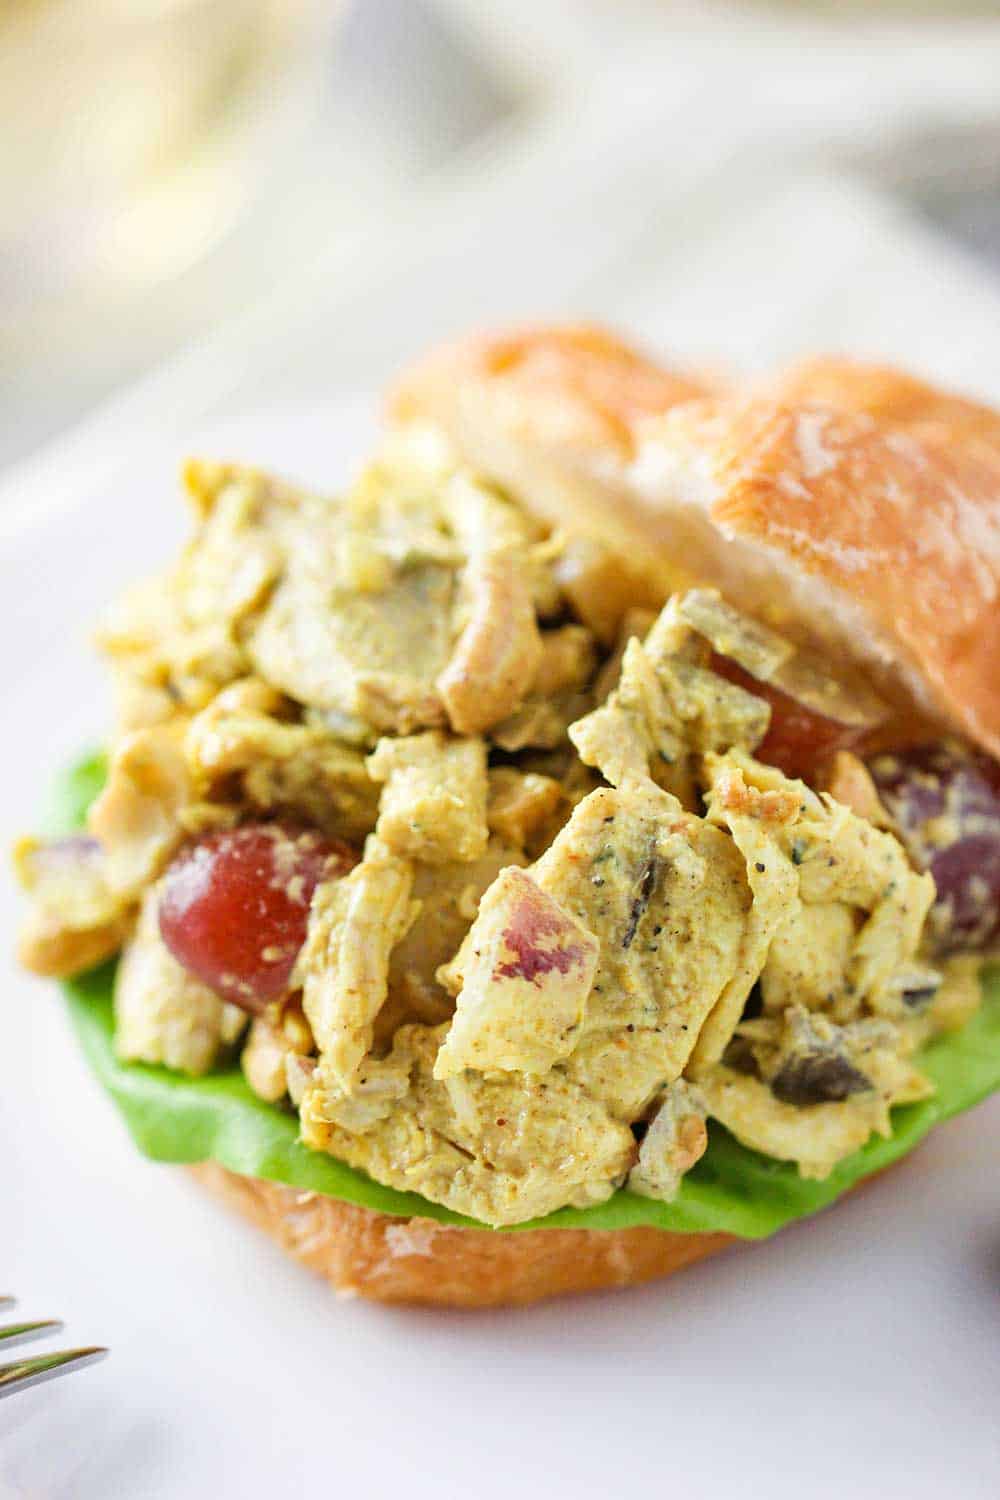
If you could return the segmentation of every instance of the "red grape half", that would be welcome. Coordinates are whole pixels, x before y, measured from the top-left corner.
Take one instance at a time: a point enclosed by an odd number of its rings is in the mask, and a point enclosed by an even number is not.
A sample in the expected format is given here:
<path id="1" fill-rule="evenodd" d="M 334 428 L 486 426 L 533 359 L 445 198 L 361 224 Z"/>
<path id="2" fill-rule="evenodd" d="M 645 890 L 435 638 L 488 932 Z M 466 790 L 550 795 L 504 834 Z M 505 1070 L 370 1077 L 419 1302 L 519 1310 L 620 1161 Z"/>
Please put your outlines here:
<path id="1" fill-rule="evenodd" d="M 159 928 L 165 944 L 179 963 L 223 998 L 255 1014 L 286 993 L 293 967 L 306 935 L 310 903 L 317 884 L 344 875 L 358 860 L 349 845 L 279 823 L 255 823 L 212 833 L 183 849 L 166 872 L 159 907 Z"/>
<path id="2" fill-rule="evenodd" d="M 986 755 L 949 740 L 873 757 L 868 764 L 882 800 L 896 822 L 901 836 L 915 865 L 932 873 L 937 887 L 937 899 L 930 918 L 930 933 L 939 954 L 988 950 L 1000 942 L 1000 767 Z"/>

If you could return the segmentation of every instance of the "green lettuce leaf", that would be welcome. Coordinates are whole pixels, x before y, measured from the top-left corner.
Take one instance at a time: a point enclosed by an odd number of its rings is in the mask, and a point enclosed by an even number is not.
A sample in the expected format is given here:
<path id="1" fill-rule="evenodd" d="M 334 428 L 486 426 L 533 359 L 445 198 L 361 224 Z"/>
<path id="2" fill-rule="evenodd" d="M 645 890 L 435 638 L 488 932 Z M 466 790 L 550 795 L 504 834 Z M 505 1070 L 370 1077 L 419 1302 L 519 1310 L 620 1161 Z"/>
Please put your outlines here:
<path id="1" fill-rule="evenodd" d="M 476 1222 L 417 1196 L 385 1187 L 347 1165 L 298 1143 L 298 1122 L 292 1111 L 264 1103 L 250 1091 L 236 1061 L 198 1080 L 159 1067 L 121 1062 L 113 1051 L 112 963 L 64 985 L 72 1020 L 92 1070 L 115 1102 L 139 1150 L 154 1160 L 178 1164 L 213 1160 L 238 1173 L 273 1180 L 394 1215 L 420 1215 L 456 1225 Z M 675 1201 L 667 1205 L 620 1190 L 602 1205 L 586 1209 L 565 1209 L 516 1229 L 544 1226 L 613 1229 L 644 1225 L 680 1232 L 725 1231 L 744 1238 L 761 1238 L 828 1205 L 858 1182 L 908 1153 L 936 1123 L 969 1108 L 1000 1087 L 1000 969 L 984 975 L 984 1003 L 979 1013 L 958 1033 L 938 1039 L 920 1053 L 920 1065 L 937 1087 L 933 1098 L 894 1110 L 891 1139 L 874 1138 L 821 1182 L 803 1180 L 794 1165 L 778 1162 L 746 1148 L 712 1121 L 708 1151 L 684 1179 Z M 61 829 L 77 827 L 104 774 L 99 756 L 78 763 L 57 788 L 52 821 Z"/>

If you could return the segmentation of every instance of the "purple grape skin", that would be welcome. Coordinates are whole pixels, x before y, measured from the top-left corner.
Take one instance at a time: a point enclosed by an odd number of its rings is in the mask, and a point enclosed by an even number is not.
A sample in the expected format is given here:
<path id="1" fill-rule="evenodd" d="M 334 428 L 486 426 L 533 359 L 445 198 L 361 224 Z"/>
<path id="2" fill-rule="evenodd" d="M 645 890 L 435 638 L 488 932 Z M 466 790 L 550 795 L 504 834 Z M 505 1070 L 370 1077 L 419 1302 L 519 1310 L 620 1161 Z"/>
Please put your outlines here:
<path id="1" fill-rule="evenodd" d="M 948 740 L 874 757 L 868 765 L 884 805 L 895 820 L 913 863 L 934 875 L 938 895 L 931 913 L 929 932 L 935 951 L 942 956 L 961 951 L 985 951 L 1000 945 L 1000 767 L 987 756 L 956 741 Z"/>

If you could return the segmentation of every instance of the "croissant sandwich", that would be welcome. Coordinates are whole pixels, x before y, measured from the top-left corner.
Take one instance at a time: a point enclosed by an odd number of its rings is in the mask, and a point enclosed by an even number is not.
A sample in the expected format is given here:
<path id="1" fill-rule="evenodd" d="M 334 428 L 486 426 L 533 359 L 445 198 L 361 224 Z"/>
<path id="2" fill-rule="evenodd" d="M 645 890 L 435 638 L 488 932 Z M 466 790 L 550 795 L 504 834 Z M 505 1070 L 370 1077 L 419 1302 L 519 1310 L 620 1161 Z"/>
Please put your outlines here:
<path id="1" fill-rule="evenodd" d="M 470 339 L 434 353 L 394 386 L 382 446 L 343 491 L 319 494 L 239 465 L 191 460 L 183 471 L 194 535 L 173 567 L 131 591 L 100 627 L 118 706 L 106 753 L 86 758 L 61 781 L 62 827 L 14 851 L 29 905 L 19 951 L 29 969 L 63 979 L 86 1055 L 147 1156 L 184 1164 L 342 1290 L 383 1300 L 478 1305 L 640 1282 L 814 1212 L 907 1152 L 936 1123 L 1000 1087 L 1000 992 L 987 967 L 1000 942 L 1000 414 L 887 369 L 821 358 L 748 388 L 729 389 L 659 367 L 597 328 L 565 327 Z"/>

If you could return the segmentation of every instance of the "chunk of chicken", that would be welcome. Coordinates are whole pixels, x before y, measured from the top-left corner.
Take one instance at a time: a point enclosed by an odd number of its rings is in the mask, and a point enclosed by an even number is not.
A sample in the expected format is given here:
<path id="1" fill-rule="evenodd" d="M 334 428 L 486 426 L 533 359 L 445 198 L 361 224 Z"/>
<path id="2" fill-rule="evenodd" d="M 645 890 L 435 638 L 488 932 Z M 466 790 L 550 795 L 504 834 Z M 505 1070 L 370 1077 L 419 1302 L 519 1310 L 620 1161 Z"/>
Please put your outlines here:
<path id="1" fill-rule="evenodd" d="M 822 971 L 826 1002 L 842 1020 L 851 1018 L 864 1005 L 877 1011 L 884 1000 L 894 1012 L 897 975 L 913 964 L 934 892 L 933 879 L 914 873 L 899 842 L 890 834 L 877 829 L 828 796 L 818 796 L 802 785 L 736 751 L 729 756 L 705 758 L 710 785 L 709 818 L 730 828 L 747 859 L 749 877 L 761 874 L 761 900 L 802 926 L 797 907 L 848 907 L 856 930 L 848 946 L 845 917 L 826 913 L 809 924 L 809 943 L 823 945 L 821 956 L 813 955 L 814 972 Z M 789 944 L 779 945 L 774 977 L 763 964 L 763 987 L 777 1005 L 789 966 Z M 725 1026 L 718 1027 L 714 1046 L 726 1046 Z M 699 1043 L 699 1061 L 715 1060 Z"/>
<path id="2" fill-rule="evenodd" d="M 933 1092 L 932 1086 L 906 1058 L 897 1029 L 885 1021 L 862 1021 L 843 1028 L 795 1006 L 780 1019 L 744 1023 L 739 1033 L 749 1045 L 758 1076 L 720 1064 L 708 1070 L 699 1081 L 710 1113 L 745 1144 L 779 1160 L 795 1160 L 803 1177 L 826 1178 L 840 1160 L 859 1149 L 873 1133 L 891 1135 L 890 1109 L 896 1104 L 918 1101 Z"/>
<path id="3" fill-rule="evenodd" d="M 764 700 L 710 671 L 710 657 L 706 643 L 694 633 L 682 617 L 683 596 L 674 596 L 661 611 L 643 645 L 655 669 L 680 738 L 694 753 L 720 752 L 733 746 L 753 750 L 764 736 L 770 721 L 770 707 Z"/>
<path id="4" fill-rule="evenodd" d="M 569 811 L 570 801 L 560 782 L 553 777 L 533 772 L 522 772 L 512 767 L 497 767 L 489 771 L 487 819 L 489 828 L 512 846 L 529 852 L 539 852 L 548 844 Z"/>
<path id="5" fill-rule="evenodd" d="M 388 1059 L 367 1061 L 354 1093 L 346 1094 L 326 1060 L 322 1060 L 305 1085 L 301 1106 L 303 1142 L 315 1149 L 325 1150 L 391 1186 L 423 1196 L 498 1227 L 545 1215 L 563 1205 L 585 1206 L 606 1200 L 628 1171 L 637 1153 L 631 1131 L 557 1070 L 544 1076 L 465 1073 L 444 1083 L 434 1078 L 434 1063 L 445 1029 L 404 1026 L 397 1034 Z"/>
<path id="6" fill-rule="evenodd" d="M 158 920 L 159 887 L 154 885 L 145 892 L 137 931 L 122 953 L 114 985 L 115 1049 L 124 1060 L 158 1064 L 193 1075 L 201 1075 L 211 1069 L 223 1048 L 238 1039 L 248 1018 L 241 1009 L 220 999 L 213 991 L 189 974 L 169 953 L 160 935 Z"/>
<path id="7" fill-rule="evenodd" d="M 709 758 L 710 775 L 714 780 L 709 799 L 708 820 L 728 830 L 734 845 L 745 862 L 746 878 L 752 893 L 752 906 L 743 935 L 737 968 L 704 1025 L 692 1055 L 691 1070 L 694 1076 L 722 1057 L 740 1019 L 749 994 L 766 966 L 772 943 L 785 923 L 796 918 L 800 904 L 796 869 L 784 849 L 775 846 L 767 819 L 751 817 L 740 800 L 727 801 L 724 793 L 717 795 L 720 784 L 727 785 L 722 767 L 732 765 L 730 757 Z M 798 803 L 794 798 L 781 804 L 792 816 Z"/>
<path id="8" fill-rule="evenodd" d="M 520 508 L 467 470 L 456 467 L 445 485 L 439 490 L 442 509 L 461 552 L 469 559 L 500 552 L 517 554 L 522 575 L 528 586 L 538 617 L 548 619 L 560 615 L 565 607 L 562 595 L 553 573 L 552 563 L 559 550 L 558 544 L 545 534 L 545 528 Z"/>
<path id="9" fill-rule="evenodd" d="M 849 751 L 839 750 L 832 757 L 825 781 L 821 788 L 860 817 L 877 827 L 892 829 L 892 821 L 880 799 L 873 778 L 864 763 Z"/>
<path id="10" fill-rule="evenodd" d="M 555 577 L 577 616 L 605 646 L 613 644 L 626 611 L 639 606 L 654 611 L 663 603 L 663 589 L 656 575 L 629 564 L 623 556 L 598 539 L 579 534 L 566 539 L 554 563 Z"/>
<path id="11" fill-rule="evenodd" d="M 572 624 L 543 631 L 541 635 L 541 648 L 537 670 L 531 686 L 531 696 L 549 700 L 561 694 L 580 691 L 591 681 L 597 664 L 597 655 L 593 633 L 582 626 Z"/>
<path id="12" fill-rule="evenodd" d="M 467 620 L 445 669 L 438 676 L 436 686 L 454 732 L 461 734 L 481 734 L 516 710 L 532 684 L 541 658 L 541 644 L 530 587 L 517 551 L 498 551 L 470 559 L 464 578 Z"/>
<path id="13" fill-rule="evenodd" d="M 478 916 L 446 974 L 458 987 L 457 1011 L 435 1064 L 435 1077 L 443 1080 L 467 1068 L 543 1074 L 572 1051 L 580 1032 L 589 993 L 597 968 L 600 942 L 521 870 L 513 866 L 501 872 L 480 903 Z"/>
<path id="14" fill-rule="evenodd" d="M 395 945 L 406 934 L 417 912 L 411 897 L 413 868 L 372 836 L 366 847 L 364 858 L 347 877 L 320 885 L 313 896 L 307 939 L 295 969 L 303 984 L 303 1008 L 328 1069 L 345 1092 L 351 1092 L 361 1064 L 373 1044 L 374 1024 L 387 995 L 390 958 Z"/>
<path id="15" fill-rule="evenodd" d="M 810 1009 L 833 1009 L 843 994 L 846 975 L 854 945 L 857 927 L 855 910 L 841 902 L 800 903 L 797 893 L 786 918 L 774 929 L 761 975 L 761 993 L 764 1009 L 767 1013 L 777 1013 L 800 1003 Z"/>
<path id="16" fill-rule="evenodd" d="M 449 739 L 437 731 L 415 736 L 381 740 L 365 764 L 372 779 L 383 784 L 377 828 L 378 837 L 396 853 L 432 864 L 479 859 L 487 845 L 487 753 L 481 738 Z"/>
<path id="17" fill-rule="evenodd" d="M 720 1121 L 741 1143 L 774 1159 L 797 1162 L 802 1177 L 821 1179 L 829 1175 L 836 1163 L 863 1146 L 874 1130 L 883 1135 L 889 1134 L 888 1112 L 883 1101 L 875 1092 L 840 1102 L 816 1105 L 807 1112 L 776 1099 L 764 1081 L 737 1072 L 720 1064 L 710 1069 L 700 1080 L 711 1117 Z"/>
<path id="18" fill-rule="evenodd" d="M 131 928 L 134 909 L 129 899 L 111 890 L 106 877 L 106 856 L 97 841 L 80 834 L 45 842 L 30 838 L 21 839 L 14 850 L 14 867 L 21 885 L 29 895 L 32 902 L 19 936 L 18 959 L 26 968 L 47 977 L 68 977 L 86 971 L 118 950 Z"/>
<path id="19" fill-rule="evenodd" d="M 526 694 L 535 675 L 541 652 L 535 609 L 535 579 L 526 518 L 508 503 L 464 473 L 455 473 L 440 493 L 441 510 L 465 559 L 457 605 L 459 632 L 436 678 L 436 689 L 453 730 L 459 734 L 481 734 L 511 713 Z"/>
<path id="20" fill-rule="evenodd" d="M 814 653 L 803 650 L 756 619 L 750 618 L 727 603 L 715 589 L 692 589 L 673 600 L 678 617 L 693 628 L 718 654 L 735 662 L 757 680 L 773 685 L 814 712 L 841 724 L 870 729 L 885 721 L 887 706 L 846 663 L 841 663 L 838 676 L 830 675 L 824 662 Z M 845 683 L 844 673 L 851 679 Z"/>
<path id="21" fill-rule="evenodd" d="M 555 749 L 564 744 L 569 726 L 592 706 L 593 698 L 587 689 L 597 664 L 592 634 L 582 627 L 570 625 L 542 632 L 542 650 L 536 674 L 526 697 L 516 710 L 491 728 L 490 737 L 497 746 L 513 754 L 529 748 Z"/>
<path id="22" fill-rule="evenodd" d="M 110 761 L 107 783 L 88 812 L 88 829 L 105 849 L 104 876 L 111 890 L 123 896 L 135 895 L 159 875 L 185 835 L 182 815 L 192 798 L 192 787 L 177 728 L 172 725 L 159 725 L 128 734 L 116 745 Z"/>
<path id="23" fill-rule="evenodd" d="M 281 572 L 284 551 L 278 536 L 280 515 L 305 503 L 297 491 L 251 469 L 192 461 L 185 468 L 185 480 L 201 523 L 177 565 L 166 574 L 132 590 L 104 624 L 98 639 L 120 669 L 148 690 L 165 690 L 178 703 L 195 708 L 203 706 L 220 686 L 244 674 L 248 667 L 240 635 L 242 624 L 264 603 Z M 129 717 L 139 718 L 135 691 L 129 698 Z"/>
<path id="24" fill-rule="evenodd" d="M 603 663 L 594 680 L 593 687 L 595 702 L 601 704 L 607 700 L 620 682 L 623 659 L 630 640 L 634 638 L 642 644 L 656 620 L 658 612 L 638 607 L 632 607 L 627 610 L 621 621 L 614 649 Z"/>
<path id="25" fill-rule="evenodd" d="M 677 801 L 648 781 L 626 781 L 620 789 L 599 789 L 584 800 L 531 873 L 538 885 L 601 943 L 600 959 L 578 1045 L 565 1064 L 568 1074 L 619 1118 L 631 1121 L 641 1116 L 661 1087 L 682 1073 L 705 1019 L 737 971 L 751 902 L 743 861 L 731 839 L 682 808 Z"/>
<path id="26" fill-rule="evenodd" d="M 330 586 L 338 564 L 318 546 L 296 552 L 287 564 L 284 577 L 248 637 L 247 650 L 259 674 L 306 705 L 329 710 L 377 730 L 403 733 L 443 723 L 444 713 L 435 681 L 449 659 L 454 574 L 451 568 L 431 561 L 392 568 L 390 580 L 380 592 Z"/>
<path id="27" fill-rule="evenodd" d="M 392 950 L 389 968 L 389 993 L 375 1023 L 375 1048 L 387 1047 L 398 1026 L 406 1022 L 441 1023 L 454 1013 L 454 1000 L 437 978 L 438 969 L 454 956 L 475 918 L 482 896 L 504 866 L 525 861 L 519 849 L 494 836 L 480 859 L 436 865 L 415 864 L 412 897 L 419 910 L 410 928 Z"/>
<path id="28" fill-rule="evenodd" d="M 648 775 L 692 809 L 697 805 L 694 757 L 711 750 L 724 750 L 735 744 L 755 748 L 766 731 L 771 709 L 765 702 L 698 664 L 701 650 L 688 627 L 678 618 L 676 601 L 669 602 L 642 644 L 632 637 L 625 647 L 618 684 L 605 704 L 569 728 L 570 737 L 585 764 L 596 766 L 612 784 L 620 784 L 626 776 Z"/>
<path id="29" fill-rule="evenodd" d="M 238 776 L 243 797 L 256 808 L 285 814 L 355 843 L 373 829 L 377 813 L 378 789 L 366 770 L 363 753 L 340 741 L 321 725 L 290 723 L 276 716 L 282 711 L 283 699 L 269 689 L 267 702 L 260 690 L 265 686 L 252 679 L 226 689 L 189 723 L 184 738 L 184 753 L 198 794 L 210 795 L 224 785 L 227 778 Z"/>
<path id="30" fill-rule="evenodd" d="M 203 524 L 184 554 L 172 584 L 181 601 L 184 620 L 189 627 L 213 630 L 241 657 L 236 629 L 263 603 L 280 574 L 283 558 L 282 520 L 289 514 L 296 515 L 311 503 L 299 490 L 249 467 L 188 462 L 184 471 L 184 479 Z"/>
<path id="31" fill-rule="evenodd" d="M 681 778 L 685 747 L 673 724 L 671 713 L 652 662 L 638 640 L 632 637 L 625 648 L 619 684 L 606 703 L 572 725 L 567 732 L 583 763 L 599 770 L 612 785 L 620 785 L 627 779 L 652 775 L 658 784 L 663 780 L 673 784 L 682 801 L 689 802 L 693 786 L 690 776 Z M 679 767 L 675 775 L 671 767 Z"/>

